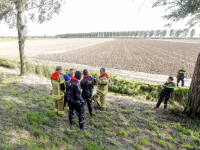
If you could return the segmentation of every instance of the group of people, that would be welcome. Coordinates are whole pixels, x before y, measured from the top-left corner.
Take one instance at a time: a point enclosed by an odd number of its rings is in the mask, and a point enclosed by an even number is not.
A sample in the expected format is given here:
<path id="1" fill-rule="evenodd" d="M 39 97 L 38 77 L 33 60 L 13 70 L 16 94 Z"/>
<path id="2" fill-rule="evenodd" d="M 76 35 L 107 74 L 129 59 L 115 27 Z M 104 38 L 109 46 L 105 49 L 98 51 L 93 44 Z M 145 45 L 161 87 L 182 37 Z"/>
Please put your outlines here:
<path id="1" fill-rule="evenodd" d="M 102 111 L 106 111 L 105 97 L 108 91 L 109 76 L 106 72 L 105 68 L 100 68 L 100 75 L 97 80 L 97 81 L 89 74 L 87 69 L 83 70 L 84 77 L 81 81 L 82 74 L 80 71 L 76 71 L 74 76 L 74 70 L 70 68 L 69 74 L 62 75 L 62 66 L 57 66 L 55 73 L 51 74 L 52 92 L 52 96 L 55 102 L 55 107 L 54 111 L 58 116 L 63 117 L 65 116 L 64 109 L 68 103 L 69 108 L 69 112 L 68 112 L 70 124 L 73 125 L 73 120 L 74 110 L 77 115 L 79 119 L 79 126 L 81 130 L 86 129 L 84 125 L 84 107 L 87 102 L 87 104 L 90 116 L 93 117 L 93 112 L 92 100 L 94 100 L 94 108 Z M 167 82 L 162 86 L 163 89 L 159 96 L 159 99 L 156 105 L 155 109 L 159 107 L 165 97 L 164 104 L 164 109 L 166 109 L 169 100 L 173 92 L 176 85 L 173 81 L 174 79 L 173 77 L 169 77 Z M 184 80 L 187 76 L 187 72 L 184 67 L 178 71 L 176 78 L 177 78 L 177 87 L 181 80 L 184 87 Z M 97 92 L 93 96 L 93 91 L 94 87 L 98 82 Z"/>
<path id="2" fill-rule="evenodd" d="M 79 119 L 79 126 L 81 130 L 86 129 L 84 125 L 84 107 L 87 102 L 88 109 L 91 117 L 93 117 L 93 115 L 92 110 L 93 112 L 92 100 L 94 100 L 95 104 L 94 108 L 99 110 L 106 111 L 106 108 L 105 97 L 108 91 L 108 83 L 109 77 L 107 73 L 106 72 L 105 68 L 101 68 L 100 71 L 100 75 L 97 81 L 90 75 L 89 74 L 87 69 L 83 70 L 83 74 L 84 76 L 82 80 L 81 79 L 82 75 L 80 71 L 76 71 L 74 76 L 74 70 L 70 68 L 69 74 L 62 75 L 62 67 L 57 65 L 55 73 L 54 72 L 51 76 L 52 90 L 52 95 L 54 99 L 55 103 L 55 107 L 54 111 L 58 116 L 63 117 L 65 116 L 64 111 L 64 109 L 68 103 L 69 108 L 69 112 L 68 112 L 70 124 L 73 125 L 73 120 L 74 110 L 77 115 Z M 97 92 L 93 96 L 93 91 L 95 83 L 98 83 Z"/>

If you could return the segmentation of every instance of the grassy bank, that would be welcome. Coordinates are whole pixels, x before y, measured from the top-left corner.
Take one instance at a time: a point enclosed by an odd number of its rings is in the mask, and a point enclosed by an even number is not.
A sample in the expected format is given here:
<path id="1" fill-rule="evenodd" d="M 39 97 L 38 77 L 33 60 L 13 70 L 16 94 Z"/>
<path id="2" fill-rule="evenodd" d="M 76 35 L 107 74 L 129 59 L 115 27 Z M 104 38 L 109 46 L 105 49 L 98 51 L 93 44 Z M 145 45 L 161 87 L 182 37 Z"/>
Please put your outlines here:
<path id="1" fill-rule="evenodd" d="M 50 84 L 42 84 L 42 78 L 36 82 L 33 81 L 32 76 L 24 78 L 10 73 L 2 73 L 0 76 L 0 149 L 5 150 L 23 149 L 28 150 L 57 150 L 55 149 L 62 150 L 66 149 L 71 150 L 78 150 L 82 149 L 87 150 L 115 150 L 128 149 L 126 150 L 138 149 L 142 150 L 147 149 L 179 149 L 183 150 L 190 149 L 200 149 L 200 123 L 198 119 L 191 120 L 185 117 L 180 113 L 172 109 L 168 112 L 164 112 L 160 110 L 155 111 L 145 104 L 138 104 L 138 100 L 134 103 L 129 102 L 122 98 L 112 97 L 114 102 L 107 102 L 107 112 L 94 111 L 94 118 L 90 118 L 87 108 L 85 115 L 85 124 L 88 128 L 88 130 L 81 132 L 78 127 L 78 118 L 75 114 L 75 122 L 73 126 L 70 126 L 68 118 L 58 118 L 54 113 L 54 103 L 50 93 L 51 89 Z M 48 75 L 48 71 L 38 71 L 41 66 L 37 66 L 32 72 L 36 70 L 39 75 L 42 73 Z M 132 104 L 128 106 L 124 106 L 124 102 Z M 10 67 L 15 64 L 17 66 L 16 62 L 10 63 Z"/>
<path id="2" fill-rule="evenodd" d="M 116 76 L 110 75 L 109 91 L 116 93 L 123 94 L 131 96 L 142 96 L 144 99 L 149 100 L 155 100 L 158 98 L 159 94 L 162 90 L 161 85 L 152 85 L 139 82 L 135 81 L 131 81 L 123 79 L 118 79 Z M 27 68 L 27 72 L 35 74 L 49 78 L 54 71 L 55 71 L 55 67 L 44 65 L 35 64 L 27 62 L 26 64 Z M 185 88 L 179 87 L 175 89 L 171 99 L 174 99 L 170 102 L 175 102 L 175 101 L 182 105 L 186 104 L 187 98 L 188 88 Z M 19 70 L 20 68 L 20 63 L 17 61 L 1 58 L 0 59 L 0 66 L 7 68 Z M 91 72 L 91 75 L 97 79 L 99 75 L 99 73 L 95 72 Z M 70 71 L 66 68 L 64 68 L 64 71 L 66 72 Z"/>

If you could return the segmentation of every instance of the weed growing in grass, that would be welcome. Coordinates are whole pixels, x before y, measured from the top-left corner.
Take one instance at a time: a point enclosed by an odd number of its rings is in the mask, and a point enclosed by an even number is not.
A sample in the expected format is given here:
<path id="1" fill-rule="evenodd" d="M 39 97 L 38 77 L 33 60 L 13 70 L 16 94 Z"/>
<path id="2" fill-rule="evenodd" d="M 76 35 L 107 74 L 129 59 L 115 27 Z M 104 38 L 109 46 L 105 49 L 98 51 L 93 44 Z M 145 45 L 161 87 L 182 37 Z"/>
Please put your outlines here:
<path id="1" fill-rule="evenodd" d="M 9 91 L 10 96 L 11 95 L 15 95 L 20 93 L 19 92 L 12 89 L 12 90 Z"/>
<path id="2" fill-rule="evenodd" d="M 116 136 L 116 133 L 107 131 L 104 133 L 107 135 Z"/>
<path id="3" fill-rule="evenodd" d="M 151 121 L 149 119 L 145 119 L 145 121 L 147 124 Z"/>
<path id="4" fill-rule="evenodd" d="M 27 139 L 26 144 L 27 144 L 26 146 L 29 150 L 31 148 L 31 144 Z"/>
<path id="5" fill-rule="evenodd" d="M 200 143 L 200 139 L 198 138 L 196 138 L 194 139 L 195 143 Z"/>
<path id="6" fill-rule="evenodd" d="M 188 143 L 184 145 L 184 147 L 189 149 L 193 149 L 193 145 L 192 145 L 189 143 Z"/>
<path id="7" fill-rule="evenodd" d="M 44 105 L 44 101 L 41 101 L 40 104 L 43 105 Z"/>
<path id="8" fill-rule="evenodd" d="M 146 146 L 150 144 L 149 143 L 143 136 L 142 140 L 142 144 Z"/>
<path id="9" fill-rule="evenodd" d="M 192 134 L 193 136 L 193 131 L 189 129 L 185 132 L 187 132 L 187 134 L 191 136 Z"/>
<path id="10" fill-rule="evenodd" d="M 2 89 L 0 89 L 0 93 L 3 93 L 5 91 Z"/>
<path id="11" fill-rule="evenodd" d="M 181 131 L 178 135 L 178 139 L 184 140 L 182 139 L 184 139 L 183 134 Z"/>
<path id="12" fill-rule="evenodd" d="M 91 117 L 90 122 L 94 122 L 94 118 L 92 118 Z"/>
<path id="13" fill-rule="evenodd" d="M 145 111 L 146 114 L 150 114 L 151 112 L 148 110 Z"/>
<path id="14" fill-rule="evenodd" d="M 44 97 L 40 100 L 44 101 L 47 101 L 46 97 Z"/>
<path id="15" fill-rule="evenodd" d="M 107 122 L 105 122 L 105 126 L 108 127 L 109 125 L 109 123 Z"/>
<path id="16" fill-rule="evenodd" d="M 170 143 L 168 143 L 169 149 L 172 150 L 174 149 L 173 145 Z"/>
<path id="17" fill-rule="evenodd" d="M 109 148 L 102 147 L 100 146 L 96 143 L 92 141 L 93 142 L 89 141 L 91 142 L 87 141 L 83 141 L 83 144 L 82 145 L 86 148 L 84 149 L 93 150 L 109 150 Z"/>
<path id="18" fill-rule="evenodd" d="M 170 142 L 174 141 L 173 140 L 173 137 L 169 137 Z"/>
<path id="19" fill-rule="evenodd" d="M 155 125 L 151 125 L 150 130 L 153 131 L 155 131 L 158 135 L 160 132 L 157 126 Z"/>
<path id="20" fill-rule="evenodd" d="M 102 115 L 102 117 L 105 121 L 110 122 L 112 121 L 111 118 L 110 118 L 106 115 Z"/>
<path id="21" fill-rule="evenodd" d="M 5 130 L 8 131 L 9 131 L 9 127 L 5 126 Z"/>
<path id="22" fill-rule="evenodd" d="M 123 130 L 120 130 L 119 134 L 126 137 L 129 135 Z"/>
<path id="23" fill-rule="evenodd" d="M 178 123 L 173 126 L 173 127 L 179 130 L 180 131 L 185 132 L 186 129 L 179 124 L 181 123 Z"/>
<path id="24" fill-rule="evenodd" d="M 136 142 L 135 144 L 135 148 L 138 149 L 142 146 L 140 145 Z"/>
<path id="25" fill-rule="evenodd" d="M 96 122 L 95 125 L 97 127 L 101 126 L 100 125 L 100 122 Z"/>
<path id="26" fill-rule="evenodd" d="M 159 140 L 159 144 L 163 147 L 166 147 L 165 141 L 163 140 Z"/>
<path id="27" fill-rule="evenodd" d="M 30 105 L 32 104 L 32 101 L 29 101 L 25 104 Z"/>

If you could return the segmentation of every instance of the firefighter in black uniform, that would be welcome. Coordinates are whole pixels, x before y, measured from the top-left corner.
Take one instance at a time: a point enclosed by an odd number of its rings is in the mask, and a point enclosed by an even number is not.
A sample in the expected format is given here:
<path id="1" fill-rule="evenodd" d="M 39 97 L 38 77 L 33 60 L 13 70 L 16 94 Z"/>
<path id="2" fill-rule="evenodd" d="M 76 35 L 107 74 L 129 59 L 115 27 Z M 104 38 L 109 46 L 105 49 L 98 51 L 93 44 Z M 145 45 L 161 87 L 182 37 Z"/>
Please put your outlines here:
<path id="1" fill-rule="evenodd" d="M 174 78 L 173 77 L 169 77 L 168 80 L 169 81 L 165 83 L 162 87 L 163 89 L 159 96 L 160 96 L 155 108 L 159 108 L 160 105 L 163 99 L 165 98 L 164 105 L 164 109 L 168 108 L 167 107 L 168 102 L 173 92 L 175 87 L 175 83 L 173 82 Z"/>
<path id="2" fill-rule="evenodd" d="M 92 114 L 92 98 L 91 98 L 93 95 L 93 90 L 95 83 L 96 85 L 96 80 L 90 75 L 88 74 L 88 70 L 86 69 L 83 71 L 84 77 L 82 80 L 80 84 L 81 84 L 82 94 L 82 96 L 85 102 L 87 102 L 89 112 L 91 117 L 93 117 Z"/>
<path id="3" fill-rule="evenodd" d="M 182 88 L 184 85 L 184 79 L 187 78 L 188 73 L 187 72 L 183 66 L 182 69 L 177 72 L 177 77 L 176 75 L 177 81 L 177 88 L 179 83 L 181 80 L 182 82 Z"/>
<path id="4" fill-rule="evenodd" d="M 72 77 L 69 83 L 69 98 L 68 102 L 69 110 L 69 120 L 71 125 L 73 125 L 73 121 L 74 109 L 79 119 L 79 125 L 81 130 L 85 129 L 88 127 L 84 127 L 84 108 L 85 102 L 82 97 L 81 94 L 81 90 L 79 81 L 81 78 L 81 73 L 80 71 L 76 71 L 75 76 L 76 77 Z"/>

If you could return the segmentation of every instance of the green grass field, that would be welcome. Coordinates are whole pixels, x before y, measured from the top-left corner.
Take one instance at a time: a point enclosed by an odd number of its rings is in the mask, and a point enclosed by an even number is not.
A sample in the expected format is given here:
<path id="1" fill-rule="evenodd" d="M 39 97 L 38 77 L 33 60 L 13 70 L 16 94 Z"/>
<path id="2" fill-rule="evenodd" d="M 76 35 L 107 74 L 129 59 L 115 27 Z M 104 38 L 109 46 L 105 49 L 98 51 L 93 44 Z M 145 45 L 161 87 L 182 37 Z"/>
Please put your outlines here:
<path id="1" fill-rule="evenodd" d="M 117 101 L 107 102 L 107 112 L 94 111 L 94 118 L 90 118 L 87 108 L 85 115 L 85 124 L 89 129 L 81 132 L 78 126 L 78 118 L 75 114 L 75 124 L 70 127 L 68 117 L 62 118 L 57 117 L 54 113 L 54 103 L 50 93 L 51 87 L 40 83 L 34 84 L 32 79 L 25 78 L 9 73 L 4 73 L 0 75 L 0 130 L 0 149 L 16 149 L 39 150 L 47 149 L 51 150 L 58 149 L 69 149 L 80 150 L 78 149 L 93 150 L 140 149 L 146 149 L 150 148 L 159 149 L 200 149 L 200 121 L 196 119 L 192 120 L 182 115 L 178 108 L 171 107 L 170 111 L 164 111 L 160 109 L 156 111 L 144 104 L 138 104 L 137 102 L 133 105 L 125 106 L 121 103 L 117 103 Z M 64 111 L 67 115 L 67 110 Z"/>

